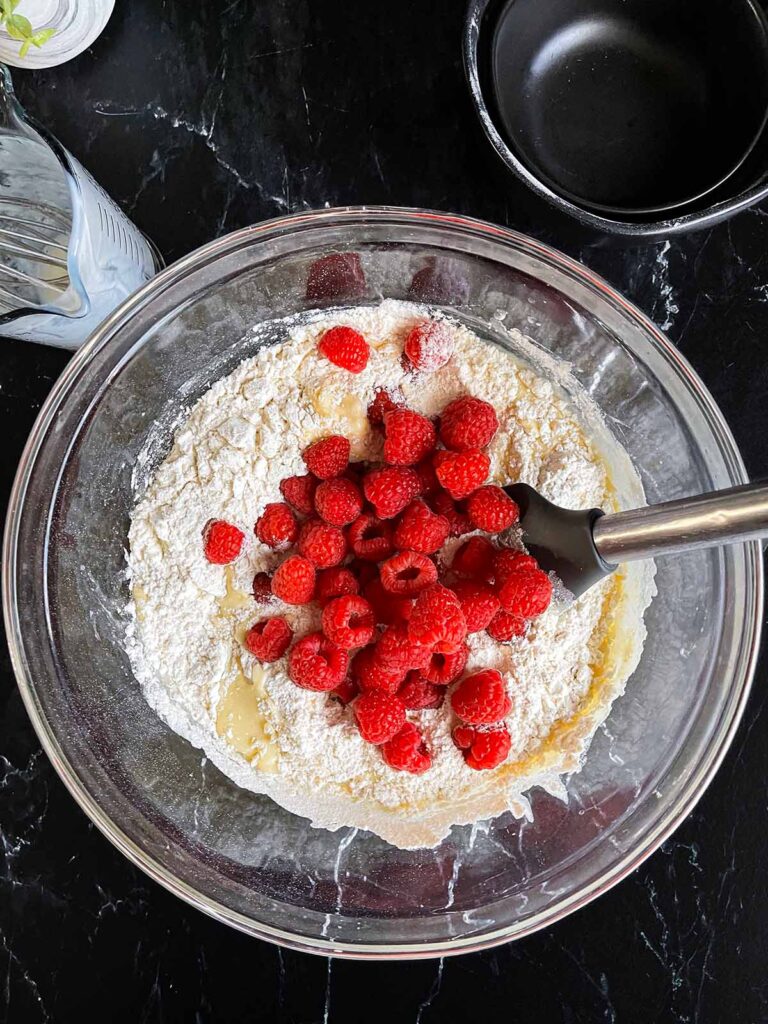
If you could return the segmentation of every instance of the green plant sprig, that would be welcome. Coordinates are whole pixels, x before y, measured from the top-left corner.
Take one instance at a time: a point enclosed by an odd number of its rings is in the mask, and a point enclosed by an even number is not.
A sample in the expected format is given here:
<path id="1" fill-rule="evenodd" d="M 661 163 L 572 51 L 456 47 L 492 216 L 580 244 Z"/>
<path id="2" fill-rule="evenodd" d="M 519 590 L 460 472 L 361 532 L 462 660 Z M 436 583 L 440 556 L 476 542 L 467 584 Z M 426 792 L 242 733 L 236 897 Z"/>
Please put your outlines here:
<path id="1" fill-rule="evenodd" d="M 24 59 L 31 46 L 40 47 L 52 37 L 57 31 L 53 28 L 46 28 L 35 31 L 27 18 L 22 15 L 16 14 L 15 10 L 21 0 L 0 0 L 0 28 L 4 28 L 10 37 L 21 42 L 19 56 Z"/>

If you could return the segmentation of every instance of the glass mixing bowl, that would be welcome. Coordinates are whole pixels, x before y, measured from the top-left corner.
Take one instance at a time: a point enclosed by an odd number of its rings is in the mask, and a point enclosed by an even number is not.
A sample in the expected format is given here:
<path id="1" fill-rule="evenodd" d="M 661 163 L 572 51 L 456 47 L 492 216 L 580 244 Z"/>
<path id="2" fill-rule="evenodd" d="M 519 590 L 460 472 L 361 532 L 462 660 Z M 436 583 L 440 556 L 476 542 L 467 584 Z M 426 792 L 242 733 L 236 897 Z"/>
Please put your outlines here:
<path id="1" fill-rule="evenodd" d="M 143 451 L 150 428 L 169 442 L 180 411 L 263 342 L 249 331 L 254 323 L 322 304 L 345 306 L 387 297 L 420 299 L 446 308 L 493 343 L 511 346 L 504 327 L 518 327 L 554 356 L 567 360 L 634 461 L 651 503 L 745 481 L 745 470 L 732 437 L 711 397 L 685 360 L 645 317 L 587 269 L 533 239 L 487 224 L 446 214 L 382 208 L 327 210 L 281 218 L 221 238 L 166 269 L 113 314 L 68 365 L 41 412 L 22 459 L 10 506 L 4 557 L 4 600 L 12 656 L 22 695 L 44 748 L 77 801 L 110 841 L 152 877 L 198 908 L 250 934 L 306 951 L 357 957 L 420 957 L 469 951 L 509 940 L 550 924 L 597 896 L 632 870 L 666 838 L 701 796 L 732 739 L 746 700 L 758 645 L 762 602 L 761 550 L 755 543 L 658 560 L 657 595 L 647 614 L 648 638 L 639 668 L 593 744 L 583 771 L 569 779 L 569 804 L 534 790 L 532 824 L 505 815 L 481 826 L 456 828 L 436 850 L 402 852 L 365 833 L 323 831 L 234 785 L 163 724 L 144 702 L 122 645 L 126 605 L 125 546 L 135 484 L 151 470 Z"/>

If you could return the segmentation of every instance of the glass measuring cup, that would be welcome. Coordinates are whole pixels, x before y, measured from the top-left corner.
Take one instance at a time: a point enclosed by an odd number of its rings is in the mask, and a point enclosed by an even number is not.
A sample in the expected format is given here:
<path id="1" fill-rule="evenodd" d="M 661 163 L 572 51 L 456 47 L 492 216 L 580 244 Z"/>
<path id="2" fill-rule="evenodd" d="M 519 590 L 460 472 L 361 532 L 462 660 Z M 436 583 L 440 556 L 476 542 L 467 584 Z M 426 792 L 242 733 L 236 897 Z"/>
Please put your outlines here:
<path id="1" fill-rule="evenodd" d="M 28 117 L 15 97 L 8 69 L 0 64 L 0 336 L 40 342 L 67 348 L 77 348 L 112 310 L 163 266 L 159 253 L 71 154 L 45 129 Z"/>

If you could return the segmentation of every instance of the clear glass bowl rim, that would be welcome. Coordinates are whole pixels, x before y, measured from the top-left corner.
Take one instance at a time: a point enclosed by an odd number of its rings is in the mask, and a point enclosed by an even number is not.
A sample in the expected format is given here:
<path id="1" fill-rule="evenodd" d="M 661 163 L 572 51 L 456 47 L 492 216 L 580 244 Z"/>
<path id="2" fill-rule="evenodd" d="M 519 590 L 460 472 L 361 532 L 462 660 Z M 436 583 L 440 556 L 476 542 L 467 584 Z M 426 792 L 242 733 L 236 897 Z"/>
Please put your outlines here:
<path id="1" fill-rule="evenodd" d="M 358 959 L 418 959 L 473 952 L 523 937 L 552 924 L 600 896 L 633 871 L 665 841 L 693 809 L 716 773 L 733 739 L 748 699 L 760 645 L 764 582 L 761 544 L 753 542 L 745 546 L 747 608 L 731 686 L 731 700 L 705 756 L 696 764 L 667 811 L 639 844 L 594 883 L 527 921 L 523 927 L 507 927 L 468 938 L 392 946 L 350 944 L 281 931 L 236 912 L 194 889 L 133 842 L 93 799 L 64 753 L 37 700 L 35 684 L 28 674 L 17 602 L 18 540 L 28 484 L 49 429 L 74 385 L 95 357 L 158 290 L 179 281 L 226 254 L 306 228 L 350 226 L 371 223 L 404 227 L 425 223 L 469 237 L 479 237 L 503 249 L 510 248 L 542 260 L 596 294 L 630 319 L 683 383 L 707 419 L 735 484 L 749 480 L 734 437 L 704 383 L 677 349 L 643 313 L 591 270 L 542 242 L 505 227 L 461 215 L 411 208 L 380 206 L 351 206 L 301 212 L 264 221 L 218 238 L 173 263 L 126 300 L 96 330 L 67 365 L 40 410 L 22 454 L 10 496 L 3 545 L 2 592 L 9 651 L 21 695 L 40 743 L 64 784 L 86 815 L 117 849 L 156 882 L 202 912 L 249 935 L 304 952 Z M 121 352 L 112 369 L 133 353 Z"/>

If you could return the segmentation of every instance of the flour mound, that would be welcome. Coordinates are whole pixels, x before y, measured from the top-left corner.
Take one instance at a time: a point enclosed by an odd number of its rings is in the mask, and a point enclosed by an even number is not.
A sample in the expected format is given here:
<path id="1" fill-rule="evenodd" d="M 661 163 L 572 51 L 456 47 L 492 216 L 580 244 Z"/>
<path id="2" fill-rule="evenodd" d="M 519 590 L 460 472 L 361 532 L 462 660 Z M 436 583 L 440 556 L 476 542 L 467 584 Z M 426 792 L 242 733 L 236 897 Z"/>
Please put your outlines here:
<path id="1" fill-rule="evenodd" d="M 198 747 L 239 786 L 264 794 L 323 828 L 353 826 L 369 829 L 394 844 L 407 849 L 437 844 L 454 824 L 472 822 L 510 810 L 527 814 L 525 791 L 536 784 L 562 795 L 561 774 L 578 770 L 589 742 L 638 660 L 643 640 L 642 613 L 652 586 L 646 571 L 602 583 L 575 602 L 563 595 L 532 625 L 526 637 L 502 646 L 483 633 L 470 636 L 468 670 L 493 666 L 505 676 L 513 700 L 507 723 L 513 739 L 509 760 L 492 773 L 470 770 L 450 737 L 455 722 L 447 699 L 440 709 L 408 713 L 423 732 L 433 756 L 433 767 L 420 777 L 392 770 L 358 733 L 350 710 L 291 683 L 284 660 L 260 667 L 241 645 L 245 629 L 267 613 L 285 615 L 297 635 L 319 627 L 318 609 L 255 605 L 249 596 L 254 573 L 273 569 L 282 557 L 256 540 L 252 527 L 268 502 L 280 501 L 279 481 L 305 471 L 300 452 L 319 437 L 339 432 L 352 440 L 352 460 L 381 459 L 381 436 L 369 426 L 365 410 L 379 389 L 402 395 L 406 406 L 433 418 L 454 398 L 470 393 L 493 404 L 501 426 L 488 451 L 493 481 L 523 480 L 566 507 L 612 507 L 614 490 L 604 455 L 559 386 L 461 325 L 444 320 L 456 348 L 449 362 L 433 374 L 407 372 L 402 357 L 404 338 L 428 314 L 423 307 L 389 300 L 377 305 L 286 320 L 284 341 L 258 351 L 204 394 L 176 432 L 173 446 L 135 507 L 130 530 L 131 624 L 127 641 L 134 669 L 148 702 L 172 729 Z M 316 351 L 320 333 L 336 323 L 354 327 L 368 339 L 372 353 L 365 371 L 355 375 L 332 365 Z M 245 532 L 244 551 L 231 568 L 208 564 L 202 556 L 201 531 L 211 518 L 224 518 Z M 621 659 L 613 658 L 605 637 L 617 630 L 629 639 Z M 459 541 L 449 541 L 441 556 L 449 559 Z M 557 744 L 548 742 L 557 725 Z"/>

